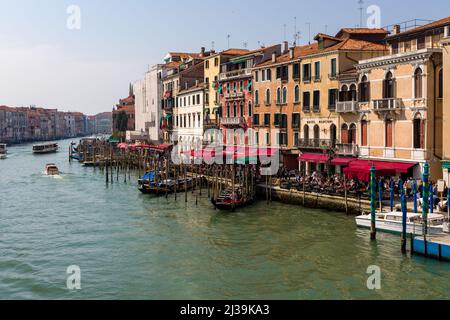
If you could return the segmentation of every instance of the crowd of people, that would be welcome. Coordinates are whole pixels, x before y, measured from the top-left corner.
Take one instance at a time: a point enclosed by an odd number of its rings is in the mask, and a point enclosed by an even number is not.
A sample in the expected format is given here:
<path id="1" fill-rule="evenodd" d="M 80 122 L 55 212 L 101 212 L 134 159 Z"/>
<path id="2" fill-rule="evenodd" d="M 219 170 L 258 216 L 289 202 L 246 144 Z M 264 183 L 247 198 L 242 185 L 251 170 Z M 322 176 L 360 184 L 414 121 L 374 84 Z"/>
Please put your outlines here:
<path id="1" fill-rule="evenodd" d="M 344 175 L 314 172 L 310 174 L 305 175 L 297 171 L 288 171 L 282 168 L 278 175 L 280 183 L 280 187 L 284 189 L 295 189 L 302 191 L 324 194 L 344 196 L 346 192 L 348 196 L 370 199 L 370 183 L 356 179 L 345 179 Z M 422 180 L 410 178 L 403 180 L 400 178 L 378 178 L 376 188 L 378 201 L 380 198 L 380 186 L 382 191 L 381 199 L 384 201 L 389 201 L 393 193 L 394 200 L 400 200 L 402 189 L 409 201 L 413 201 L 414 197 L 414 193 L 416 193 L 416 200 L 419 206 L 422 206 L 424 186 Z M 447 194 L 448 196 L 448 187 L 447 185 L 442 193 L 438 192 L 438 184 L 434 181 L 430 181 L 428 186 L 432 187 L 428 191 L 430 195 L 428 200 L 430 205 L 441 211 L 447 211 L 448 205 Z"/>

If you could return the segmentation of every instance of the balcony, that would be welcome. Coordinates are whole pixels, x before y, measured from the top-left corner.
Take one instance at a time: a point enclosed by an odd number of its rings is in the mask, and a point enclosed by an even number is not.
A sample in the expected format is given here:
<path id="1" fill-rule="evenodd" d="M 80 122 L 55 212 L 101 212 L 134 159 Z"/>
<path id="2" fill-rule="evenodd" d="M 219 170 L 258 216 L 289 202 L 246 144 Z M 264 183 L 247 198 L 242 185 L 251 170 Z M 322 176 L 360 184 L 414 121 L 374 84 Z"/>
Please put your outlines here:
<path id="1" fill-rule="evenodd" d="M 328 73 L 328 78 L 331 80 L 337 80 L 338 76 L 337 73 L 330 73 L 329 75 Z"/>
<path id="2" fill-rule="evenodd" d="M 310 83 L 311 81 L 311 77 L 309 76 L 305 76 L 307 77 L 303 77 L 302 81 L 305 83 Z"/>
<path id="3" fill-rule="evenodd" d="M 309 106 L 303 106 L 302 111 L 305 113 L 310 113 L 311 111 L 311 107 Z"/>
<path id="4" fill-rule="evenodd" d="M 297 147 L 307 149 L 334 149 L 336 145 L 336 141 L 335 140 L 327 139 L 299 139 Z"/>
<path id="5" fill-rule="evenodd" d="M 219 129 L 220 125 L 220 123 L 219 119 L 215 119 L 217 120 L 205 120 L 203 124 L 205 130 L 214 129 Z"/>
<path id="6" fill-rule="evenodd" d="M 221 73 L 219 77 L 220 81 L 222 81 L 234 79 L 244 77 L 248 77 L 252 75 L 252 73 L 251 69 L 238 69 L 240 70 L 235 70 L 223 73 Z"/>
<path id="7" fill-rule="evenodd" d="M 401 109 L 402 107 L 402 99 L 396 98 L 385 98 L 387 99 L 383 99 L 373 100 L 373 109 L 375 112 L 392 111 L 396 111 Z"/>
<path id="8" fill-rule="evenodd" d="M 358 102 L 354 101 L 341 101 L 336 103 L 336 112 L 339 113 L 357 113 L 359 110 L 359 106 Z"/>
<path id="9" fill-rule="evenodd" d="M 231 92 L 229 93 L 225 92 L 224 94 L 224 98 L 228 100 L 239 99 L 243 99 L 244 97 L 244 92 Z"/>
<path id="10" fill-rule="evenodd" d="M 314 82 L 317 82 L 315 83 L 320 82 L 321 82 L 322 79 L 321 76 L 316 76 L 318 75 L 314 76 Z"/>
<path id="11" fill-rule="evenodd" d="M 287 106 L 287 101 L 274 100 L 274 104 L 277 106 Z"/>
<path id="12" fill-rule="evenodd" d="M 336 145 L 337 149 L 337 154 L 338 154 L 342 156 L 348 156 L 357 157 L 359 153 L 359 148 L 357 145 L 353 144 L 338 144 Z"/>
<path id="13" fill-rule="evenodd" d="M 320 113 L 320 106 L 313 106 L 313 112 L 316 113 Z"/>
<path id="14" fill-rule="evenodd" d="M 228 118 L 223 118 L 221 119 L 221 123 L 223 126 L 230 127 L 242 127 L 246 126 L 246 122 L 245 118 L 241 117 L 230 117 Z"/>

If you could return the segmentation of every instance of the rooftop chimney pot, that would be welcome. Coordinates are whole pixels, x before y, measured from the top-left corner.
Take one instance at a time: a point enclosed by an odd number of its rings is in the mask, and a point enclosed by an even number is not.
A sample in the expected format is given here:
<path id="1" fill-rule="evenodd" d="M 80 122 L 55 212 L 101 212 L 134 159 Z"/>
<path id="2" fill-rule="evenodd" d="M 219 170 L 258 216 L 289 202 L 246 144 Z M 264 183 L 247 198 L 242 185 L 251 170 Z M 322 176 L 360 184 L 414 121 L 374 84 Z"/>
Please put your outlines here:
<path id="1" fill-rule="evenodd" d="M 275 63 L 276 61 L 276 53 L 272 53 L 272 62 Z"/>
<path id="2" fill-rule="evenodd" d="M 401 32 L 401 28 L 400 25 L 396 24 L 398 25 L 394 25 L 393 30 L 393 34 L 396 35 L 394 34 L 399 34 Z"/>

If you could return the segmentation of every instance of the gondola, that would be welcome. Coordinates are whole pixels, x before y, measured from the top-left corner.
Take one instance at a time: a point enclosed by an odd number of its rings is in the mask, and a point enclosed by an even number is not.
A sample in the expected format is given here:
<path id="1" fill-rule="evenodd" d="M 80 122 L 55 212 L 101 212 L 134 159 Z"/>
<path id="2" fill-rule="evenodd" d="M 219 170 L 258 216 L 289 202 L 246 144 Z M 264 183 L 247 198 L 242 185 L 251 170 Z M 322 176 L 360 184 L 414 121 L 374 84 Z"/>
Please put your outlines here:
<path id="1" fill-rule="evenodd" d="M 250 205 L 255 201 L 254 196 L 242 196 L 239 190 L 237 190 L 233 193 L 232 189 L 228 189 L 220 194 L 220 196 L 216 199 L 212 198 L 211 201 L 215 208 L 219 210 L 226 211 L 233 211 L 240 208 Z"/>
<path id="2" fill-rule="evenodd" d="M 154 172 L 150 172 L 145 174 L 142 178 L 138 180 L 139 191 L 144 194 L 155 194 L 160 195 L 171 194 L 177 192 L 184 192 L 193 188 L 193 179 L 181 179 L 175 180 L 169 179 L 155 182 Z"/>

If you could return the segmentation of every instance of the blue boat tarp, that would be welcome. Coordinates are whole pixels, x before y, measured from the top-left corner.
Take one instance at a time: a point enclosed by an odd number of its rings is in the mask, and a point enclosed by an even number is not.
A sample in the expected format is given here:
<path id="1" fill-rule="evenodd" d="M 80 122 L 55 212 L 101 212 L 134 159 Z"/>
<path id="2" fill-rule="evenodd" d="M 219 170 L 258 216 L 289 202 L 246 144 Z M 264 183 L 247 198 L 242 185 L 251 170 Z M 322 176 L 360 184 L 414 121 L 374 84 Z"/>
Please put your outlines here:
<path id="1" fill-rule="evenodd" d="M 141 180 L 146 181 L 152 181 L 153 183 L 155 176 L 155 175 L 153 171 L 151 172 L 147 172 L 141 179 Z"/>

